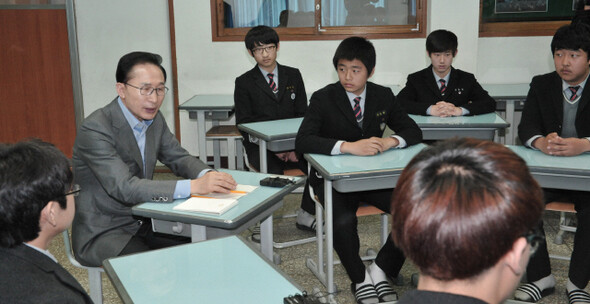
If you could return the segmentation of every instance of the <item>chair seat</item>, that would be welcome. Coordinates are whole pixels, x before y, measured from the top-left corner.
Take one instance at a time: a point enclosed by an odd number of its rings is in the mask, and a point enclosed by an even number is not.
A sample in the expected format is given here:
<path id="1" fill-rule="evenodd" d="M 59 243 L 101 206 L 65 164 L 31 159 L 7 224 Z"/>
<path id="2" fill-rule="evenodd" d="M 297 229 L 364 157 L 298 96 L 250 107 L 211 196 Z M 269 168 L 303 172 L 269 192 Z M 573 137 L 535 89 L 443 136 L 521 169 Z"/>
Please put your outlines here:
<path id="1" fill-rule="evenodd" d="M 547 204 L 546 203 L 545 209 L 547 210 L 561 212 L 565 212 L 576 213 L 575 206 L 573 203 L 561 202 L 551 202 Z"/>
<path id="2" fill-rule="evenodd" d="M 237 126 L 233 125 L 217 125 L 219 126 L 214 126 L 206 132 L 206 137 L 212 138 L 215 137 L 242 137 L 241 134 L 238 129 Z"/>

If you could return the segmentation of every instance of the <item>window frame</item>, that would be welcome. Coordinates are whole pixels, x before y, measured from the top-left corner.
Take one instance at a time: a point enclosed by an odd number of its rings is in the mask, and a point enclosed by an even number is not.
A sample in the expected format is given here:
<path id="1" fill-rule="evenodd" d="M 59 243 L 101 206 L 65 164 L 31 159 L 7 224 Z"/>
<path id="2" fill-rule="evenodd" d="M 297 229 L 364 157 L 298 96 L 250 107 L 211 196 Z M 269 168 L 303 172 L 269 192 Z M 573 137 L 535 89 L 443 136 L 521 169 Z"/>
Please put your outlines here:
<path id="1" fill-rule="evenodd" d="M 369 39 L 421 38 L 426 38 L 427 16 L 427 0 L 416 0 L 416 18 L 417 28 L 413 25 L 366 26 L 353 26 L 321 27 L 321 15 L 317 13 L 321 8 L 321 0 L 315 0 L 314 4 L 316 13 L 314 19 L 315 25 L 311 27 L 274 28 L 280 36 L 281 40 L 290 41 L 296 40 L 300 41 L 311 40 L 341 40 L 353 35 L 361 35 Z M 223 0 L 210 0 L 211 12 L 212 41 L 242 41 L 250 28 L 233 28 L 227 29 L 224 27 L 223 12 Z"/>

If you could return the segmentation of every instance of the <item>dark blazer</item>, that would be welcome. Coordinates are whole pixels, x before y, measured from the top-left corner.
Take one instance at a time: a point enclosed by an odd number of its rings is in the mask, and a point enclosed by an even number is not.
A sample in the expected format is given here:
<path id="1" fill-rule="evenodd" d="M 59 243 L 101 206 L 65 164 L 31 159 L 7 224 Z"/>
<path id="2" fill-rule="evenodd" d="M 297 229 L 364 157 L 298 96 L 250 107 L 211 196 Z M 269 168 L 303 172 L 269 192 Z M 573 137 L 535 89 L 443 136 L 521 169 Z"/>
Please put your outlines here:
<path id="1" fill-rule="evenodd" d="M 563 120 L 563 106 L 564 98 L 562 92 L 562 80 L 556 72 L 550 73 L 533 77 L 524 107 L 521 120 L 518 129 L 518 133 L 520 140 L 524 143 L 534 136 L 539 135 L 545 136 L 553 132 L 561 135 Z M 581 99 L 580 99 L 574 124 L 579 137 L 590 137 L 590 108 L 589 104 L 590 100 L 590 85 L 587 84 L 584 88 Z"/>
<path id="2" fill-rule="evenodd" d="M 410 145 L 418 143 L 422 140 L 422 132 L 415 122 L 409 117 L 397 102 L 391 89 L 367 82 L 365 106 L 363 115 L 364 119 L 362 129 L 358 126 L 348 97 L 344 89 L 338 81 L 315 92 L 310 99 L 310 105 L 301 125 L 296 138 L 296 150 L 300 153 L 309 153 L 330 154 L 332 149 L 338 140 L 353 142 L 362 139 L 373 137 L 382 137 L 386 124 Z"/>
<path id="3" fill-rule="evenodd" d="M 153 172 L 158 159 L 177 175 L 189 179 L 195 179 L 201 171 L 209 167 L 188 153 L 169 130 L 162 114 L 158 113 L 146 132 L 145 155 L 145 176 L 141 155 L 132 130 L 115 98 L 111 103 L 88 116 L 79 128 L 73 150 L 73 166 L 75 182 L 80 184 L 82 190 L 76 200 L 76 213 L 72 228 L 72 240 L 74 253 L 78 261 L 87 266 L 101 266 L 104 259 L 117 256 L 140 227 L 141 222 L 133 218 L 131 211 L 132 206 L 148 201 L 159 202 L 172 202 L 176 184 L 175 180 L 153 181 Z"/>
<path id="4" fill-rule="evenodd" d="M 433 304 L 485 304 L 487 303 L 479 299 L 467 296 L 460 295 L 443 292 L 438 292 L 422 290 L 411 290 L 406 292 L 397 303 L 402 304 L 411 304 L 415 303 L 428 304 L 432 303 Z"/>
<path id="5" fill-rule="evenodd" d="M 432 65 L 422 70 L 414 73 L 408 76 L 406 86 L 399 93 L 397 97 L 400 103 L 409 114 L 426 115 L 427 108 L 435 104 L 439 101 L 445 101 L 453 104 L 458 107 L 462 107 L 470 111 L 470 115 L 475 115 L 493 112 L 496 108 L 496 102 L 480 85 L 472 74 L 451 67 L 450 78 L 447 84 L 447 89 L 444 96 L 441 95 L 438 85 L 433 74 Z"/>
<path id="6" fill-rule="evenodd" d="M 277 64 L 278 68 L 279 85 L 277 96 L 272 91 L 268 83 L 260 71 L 259 67 L 256 64 L 253 69 L 236 78 L 234 95 L 236 124 L 300 117 L 304 116 L 307 106 L 307 98 L 302 77 L 298 69 Z M 244 146 L 254 145 L 247 139 L 247 134 L 243 133 L 244 139 Z"/>
<path id="7" fill-rule="evenodd" d="M 0 247 L 0 303 L 92 303 L 91 299 L 76 279 L 60 265 L 44 254 L 23 244 L 11 248 Z"/>

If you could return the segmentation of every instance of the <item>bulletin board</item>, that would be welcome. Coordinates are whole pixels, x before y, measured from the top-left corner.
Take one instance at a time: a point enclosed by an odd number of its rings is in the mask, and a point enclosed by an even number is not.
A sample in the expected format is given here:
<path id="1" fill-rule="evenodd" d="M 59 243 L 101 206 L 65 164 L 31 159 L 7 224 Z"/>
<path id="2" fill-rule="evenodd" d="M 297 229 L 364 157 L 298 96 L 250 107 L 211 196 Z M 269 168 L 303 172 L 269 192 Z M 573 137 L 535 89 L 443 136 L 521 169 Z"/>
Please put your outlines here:
<path id="1" fill-rule="evenodd" d="M 483 23 L 496 22 L 519 22 L 542 21 L 548 21 L 571 20 L 574 14 L 575 3 L 578 0 L 482 0 L 481 5 L 481 18 Z"/>

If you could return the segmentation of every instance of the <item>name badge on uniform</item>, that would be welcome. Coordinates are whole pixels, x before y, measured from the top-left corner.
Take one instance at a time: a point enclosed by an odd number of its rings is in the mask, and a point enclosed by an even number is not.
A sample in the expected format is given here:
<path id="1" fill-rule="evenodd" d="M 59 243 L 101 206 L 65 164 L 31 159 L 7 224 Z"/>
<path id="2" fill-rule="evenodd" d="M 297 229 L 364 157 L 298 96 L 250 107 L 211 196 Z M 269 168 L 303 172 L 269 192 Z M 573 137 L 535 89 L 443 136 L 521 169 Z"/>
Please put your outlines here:
<path id="1" fill-rule="evenodd" d="M 297 95 L 293 92 L 291 95 L 291 99 L 294 100 L 295 100 L 296 96 Z"/>
<path id="2" fill-rule="evenodd" d="M 380 125 L 380 127 L 381 131 L 385 130 L 386 123 L 385 122 L 381 122 Z"/>

